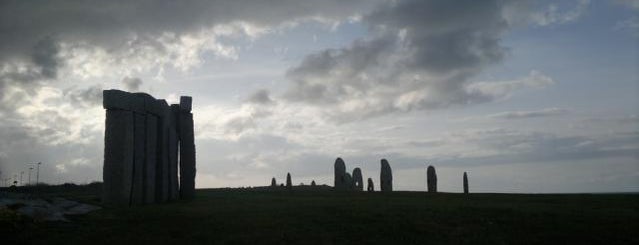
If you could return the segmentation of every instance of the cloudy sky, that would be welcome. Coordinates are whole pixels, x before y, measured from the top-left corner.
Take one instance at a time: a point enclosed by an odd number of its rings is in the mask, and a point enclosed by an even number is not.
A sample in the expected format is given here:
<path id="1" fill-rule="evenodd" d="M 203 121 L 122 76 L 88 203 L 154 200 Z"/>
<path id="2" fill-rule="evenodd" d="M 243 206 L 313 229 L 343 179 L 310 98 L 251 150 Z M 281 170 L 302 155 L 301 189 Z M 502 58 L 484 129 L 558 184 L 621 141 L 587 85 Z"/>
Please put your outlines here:
<path id="1" fill-rule="evenodd" d="M 105 112 L 101 105 L 102 89 L 138 90 L 175 103 L 181 95 L 193 95 L 197 153 L 197 188 L 268 185 L 272 176 L 282 182 L 289 171 L 295 183 L 332 184 L 333 161 L 339 156 L 345 160 L 348 171 L 360 166 L 364 177 L 379 182 L 380 158 L 388 159 L 393 169 L 395 190 L 425 190 L 426 165 L 436 166 L 441 191 L 460 192 L 463 172 L 468 172 L 472 192 L 639 192 L 639 0 L 508 1 L 386 0 L 322 1 L 304 0 L 166 1 L 1 1 L 0 5 L 0 168 L 3 180 L 23 171 L 26 182 L 30 163 L 42 162 L 40 180 L 50 183 L 101 181 Z"/>

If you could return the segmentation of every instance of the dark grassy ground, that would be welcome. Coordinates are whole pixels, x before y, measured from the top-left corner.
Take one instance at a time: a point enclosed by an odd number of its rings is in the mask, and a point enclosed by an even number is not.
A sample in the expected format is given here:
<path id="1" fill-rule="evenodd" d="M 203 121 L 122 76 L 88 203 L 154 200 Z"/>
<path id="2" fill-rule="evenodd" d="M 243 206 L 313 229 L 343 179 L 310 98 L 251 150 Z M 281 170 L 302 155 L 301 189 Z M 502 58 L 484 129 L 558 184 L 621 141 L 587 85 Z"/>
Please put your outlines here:
<path id="1" fill-rule="evenodd" d="M 36 222 L 28 220 L 14 227 L 12 232 L 1 240 L 26 241 L 33 244 L 266 244 L 554 244 L 639 244 L 639 194 L 563 195 L 491 194 L 429 194 L 418 192 L 368 193 L 338 193 L 330 191 L 272 191 L 240 189 L 202 189 L 197 191 L 197 198 L 191 201 L 118 209 L 104 209 L 81 216 L 72 217 L 72 222 Z M 75 193 L 81 200 L 93 202 L 99 199 L 80 191 Z"/>

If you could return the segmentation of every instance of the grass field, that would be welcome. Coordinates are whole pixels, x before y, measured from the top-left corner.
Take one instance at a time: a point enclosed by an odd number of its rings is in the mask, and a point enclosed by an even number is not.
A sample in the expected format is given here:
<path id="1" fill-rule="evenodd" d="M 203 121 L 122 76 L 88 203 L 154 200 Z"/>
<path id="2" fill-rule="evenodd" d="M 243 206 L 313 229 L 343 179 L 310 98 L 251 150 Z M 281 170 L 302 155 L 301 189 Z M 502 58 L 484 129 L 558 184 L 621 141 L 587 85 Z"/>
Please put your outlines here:
<path id="1" fill-rule="evenodd" d="M 541 195 L 519 194 L 428 194 L 421 192 L 368 193 L 364 192 L 341 193 L 330 191 L 272 191 L 241 189 L 199 189 L 195 200 L 130 208 L 104 209 L 81 216 L 71 217 L 72 222 L 35 222 L 21 218 L 2 239 L 13 244 L 23 242 L 33 244 L 286 244 L 639 244 L 639 194 L 603 194 L 589 195 L 581 194 Z M 87 202 L 98 202 L 98 197 L 81 191 L 66 195 Z"/>

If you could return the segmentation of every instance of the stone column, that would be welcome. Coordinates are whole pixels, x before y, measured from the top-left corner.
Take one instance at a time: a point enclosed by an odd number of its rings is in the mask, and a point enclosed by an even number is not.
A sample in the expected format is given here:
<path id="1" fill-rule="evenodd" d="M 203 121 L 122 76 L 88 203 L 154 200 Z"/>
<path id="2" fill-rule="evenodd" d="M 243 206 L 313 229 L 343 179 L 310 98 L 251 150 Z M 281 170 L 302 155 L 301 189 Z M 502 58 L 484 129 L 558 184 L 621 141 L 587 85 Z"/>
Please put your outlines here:
<path id="1" fill-rule="evenodd" d="M 192 199 L 195 194 L 195 186 L 196 166 L 195 159 L 194 128 L 193 115 L 191 112 L 192 101 L 191 97 L 181 95 L 180 100 L 179 123 L 178 121 L 179 130 L 180 154 L 180 199 Z"/>
<path id="2" fill-rule="evenodd" d="M 133 113 L 131 110 L 132 96 L 127 92 L 116 90 L 103 90 L 103 106 L 106 110 L 104 149 L 103 178 L 103 191 L 102 200 L 105 205 L 114 206 L 126 206 L 130 205 L 133 176 L 134 156 L 133 152 L 134 146 L 134 132 Z"/>
<path id="3" fill-rule="evenodd" d="M 179 195 L 178 166 L 178 156 L 179 142 L 177 129 L 178 127 L 178 123 L 179 105 L 175 104 L 171 104 L 170 109 L 168 135 L 168 144 L 167 144 L 169 164 L 169 199 L 174 200 L 178 199 Z"/>
<path id="4" fill-rule="evenodd" d="M 363 187 L 364 187 L 363 183 L 363 179 L 360 168 L 355 168 L 353 171 L 353 176 L 352 174 L 353 180 L 354 190 L 363 191 Z"/>
<path id="5" fill-rule="evenodd" d="M 145 169 L 146 159 L 145 152 L 146 148 L 145 144 L 146 138 L 146 118 L 144 106 L 144 99 L 143 97 L 132 94 L 133 101 L 132 105 L 134 129 L 134 144 L 133 179 L 133 183 L 131 197 L 131 205 L 139 205 L 144 203 L 145 197 Z"/>
<path id="6" fill-rule="evenodd" d="M 465 194 L 468 194 L 469 192 L 469 186 L 467 174 L 465 171 L 463 174 L 463 190 Z"/>
<path id="7" fill-rule="evenodd" d="M 390 166 L 387 160 L 382 158 L 381 163 L 380 183 L 380 187 L 381 191 L 392 191 L 392 171 Z"/>
<path id="8" fill-rule="evenodd" d="M 368 182 L 367 189 L 368 192 L 373 192 L 374 190 L 374 184 L 372 179 L 370 178 L 368 178 Z"/>
<path id="9" fill-rule="evenodd" d="M 276 181 L 277 180 L 273 177 L 271 181 L 271 185 L 269 186 L 273 187 L 276 187 L 277 186 Z"/>
<path id="10" fill-rule="evenodd" d="M 349 191 L 354 189 L 353 180 L 353 179 L 350 173 L 345 173 L 344 178 L 344 189 Z"/>
<path id="11" fill-rule="evenodd" d="M 431 164 L 427 169 L 427 189 L 429 193 L 436 193 L 437 191 L 437 177 L 435 169 Z"/>
<path id="12" fill-rule="evenodd" d="M 286 189 L 288 190 L 292 190 L 292 182 L 290 173 L 287 173 L 286 182 Z"/>
<path id="13" fill-rule="evenodd" d="M 158 118 L 159 122 L 158 121 L 156 157 L 157 158 L 156 173 L 156 202 L 165 202 L 169 200 L 169 152 L 168 148 L 169 140 L 169 124 L 170 110 L 166 100 L 157 100 L 157 104 L 161 114 Z"/>
<path id="14" fill-rule="evenodd" d="M 334 170 L 334 189 L 337 190 L 341 190 L 345 189 L 345 177 L 346 169 L 344 161 L 340 158 L 335 159 Z"/>

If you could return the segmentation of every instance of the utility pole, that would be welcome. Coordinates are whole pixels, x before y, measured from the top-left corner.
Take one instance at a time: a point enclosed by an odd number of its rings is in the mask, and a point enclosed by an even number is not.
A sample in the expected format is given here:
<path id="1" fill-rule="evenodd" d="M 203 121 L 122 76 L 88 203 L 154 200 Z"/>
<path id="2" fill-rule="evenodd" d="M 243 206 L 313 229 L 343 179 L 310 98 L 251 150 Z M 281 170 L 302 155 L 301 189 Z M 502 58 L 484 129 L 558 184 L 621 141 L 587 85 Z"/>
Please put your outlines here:
<path id="1" fill-rule="evenodd" d="M 29 173 L 28 178 L 28 185 L 31 185 L 31 173 L 33 169 L 33 167 L 29 167 L 29 170 L 28 175 Z"/>
<path id="2" fill-rule="evenodd" d="M 39 167 L 41 164 L 41 162 L 38 162 L 37 165 L 37 170 L 36 181 L 36 185 L 38 185 L 39 181 Z"/>

